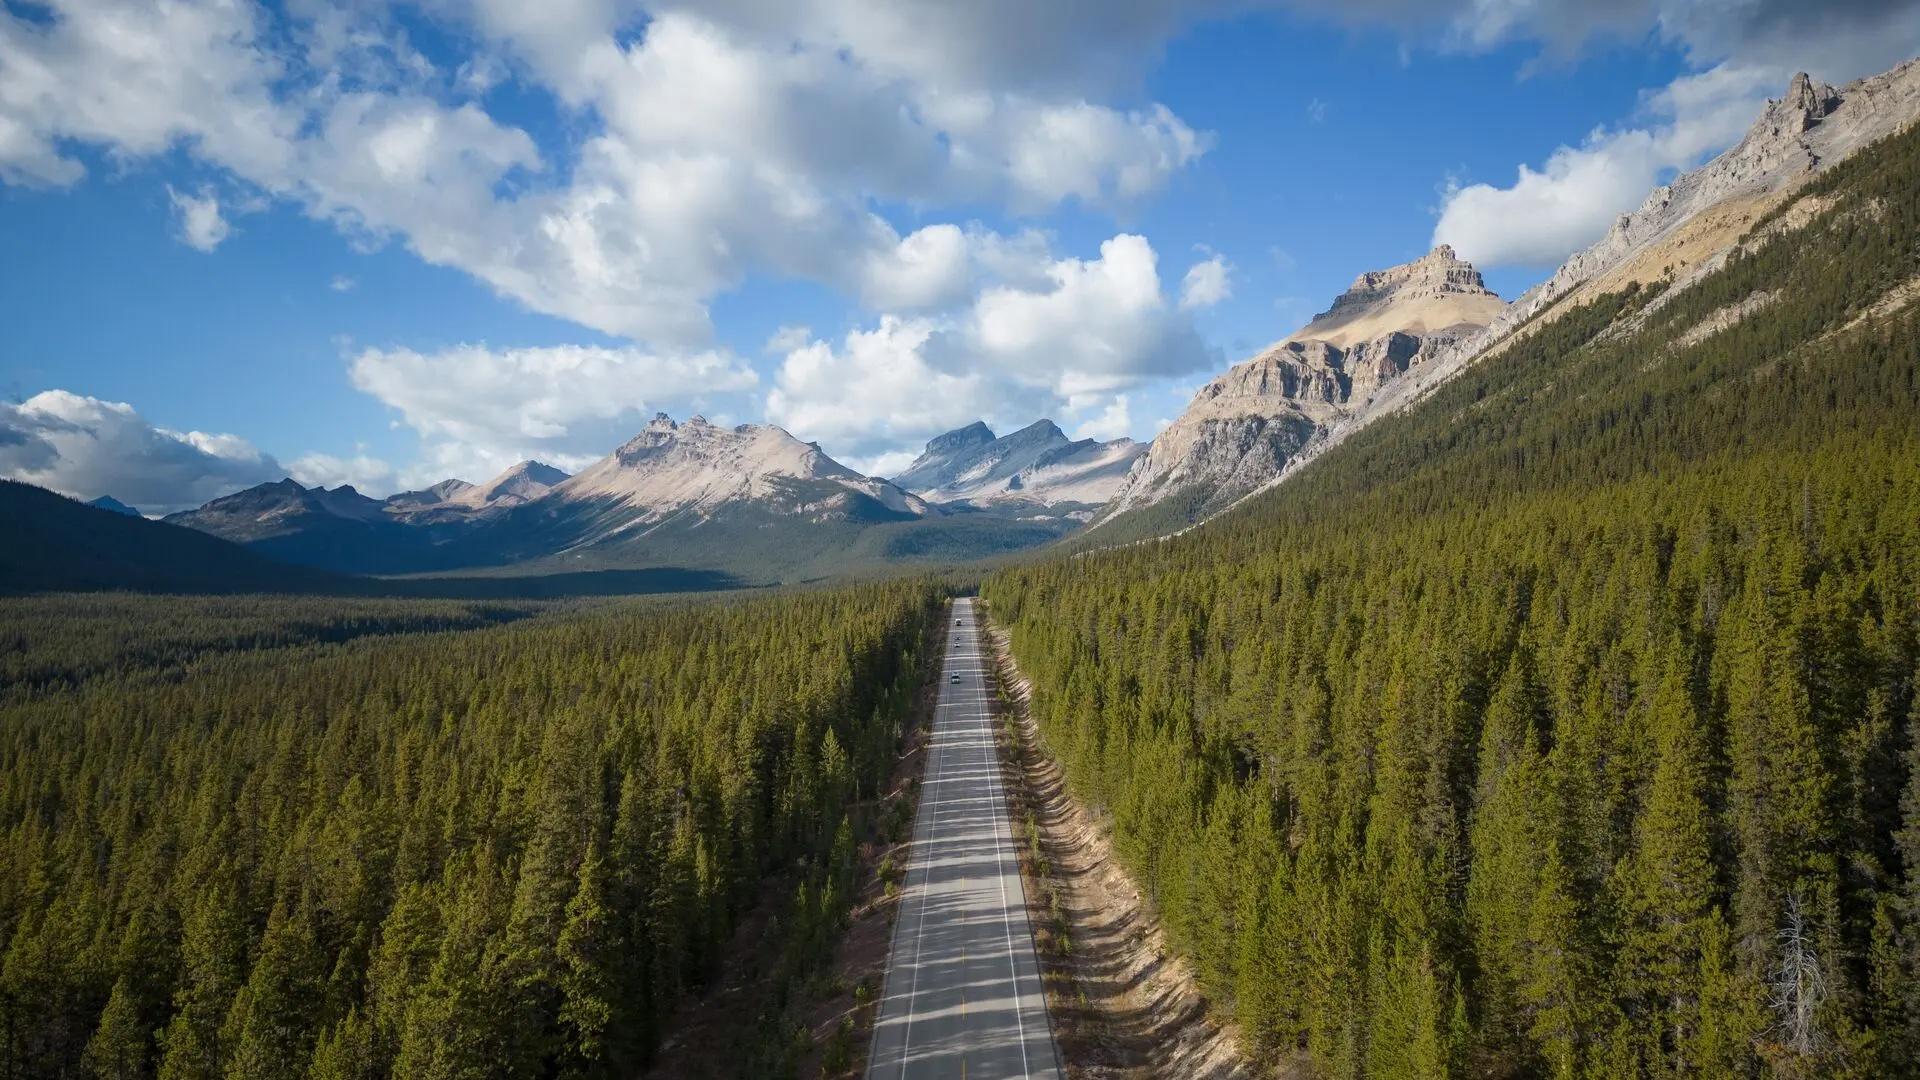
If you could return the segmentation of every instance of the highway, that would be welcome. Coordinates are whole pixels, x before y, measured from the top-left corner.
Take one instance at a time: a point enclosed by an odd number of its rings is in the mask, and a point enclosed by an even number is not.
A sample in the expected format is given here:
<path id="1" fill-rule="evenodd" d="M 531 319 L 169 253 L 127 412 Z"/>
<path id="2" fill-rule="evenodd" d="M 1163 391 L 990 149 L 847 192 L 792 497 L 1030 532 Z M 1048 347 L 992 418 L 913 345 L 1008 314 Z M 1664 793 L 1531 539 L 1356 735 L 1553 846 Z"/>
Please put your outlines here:
<path id="1" fill-rule="evenodd" d="M 999 771 L 988 704 L 989 683 L 971 598 L 956 599 L 947 652 L 905 884 L 900 900 L 867 1071 L 870 1080 L 985 1080 L 1002 1077 L 1061 1077 L 1050 1028 Z"/>

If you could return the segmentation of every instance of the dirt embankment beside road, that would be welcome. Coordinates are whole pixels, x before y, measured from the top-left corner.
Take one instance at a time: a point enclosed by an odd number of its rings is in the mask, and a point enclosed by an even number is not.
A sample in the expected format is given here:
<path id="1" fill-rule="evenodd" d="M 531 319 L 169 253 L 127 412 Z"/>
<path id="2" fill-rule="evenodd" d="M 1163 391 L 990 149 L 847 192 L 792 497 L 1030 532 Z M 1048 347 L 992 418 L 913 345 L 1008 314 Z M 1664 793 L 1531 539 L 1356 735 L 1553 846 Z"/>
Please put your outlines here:
<path id="1" fill-rule="evenodd" d="M 1092 1079 L 1157 1077 L 1246 1080 L 1265 1075 L 1245 1061 L 1231 1028 L 1215 1023 L 1187 964 L 1172 951 L 1149 904 L 1114 858 L 1105 825 L 1067 793 L 1060 767 L 1042 750 L 1027 705 L 1032 690 L 1013 663 L 1006 636 L 988 617 L 987 632 L 1000 685 L 1002 760 L 1029 907 L 1057 1040 L 1070 1077 Z"/>

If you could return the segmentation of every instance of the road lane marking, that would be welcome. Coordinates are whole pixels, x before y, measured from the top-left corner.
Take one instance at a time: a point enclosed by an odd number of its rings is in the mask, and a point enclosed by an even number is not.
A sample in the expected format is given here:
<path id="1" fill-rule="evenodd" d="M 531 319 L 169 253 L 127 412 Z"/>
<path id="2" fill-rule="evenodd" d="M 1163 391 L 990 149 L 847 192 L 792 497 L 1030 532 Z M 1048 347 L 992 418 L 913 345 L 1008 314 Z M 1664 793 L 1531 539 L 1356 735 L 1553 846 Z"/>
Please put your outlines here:
<path id="1" fill-rule="evenodd" d="M 941 738 L 942 733 L 938 710 L 948 702 L 937 701 L 933 729 L 928 752 L 933 755 L 934 778 L 930 806 L 925 798 L 920 809 L 928 814 L 929 827 L 926 838 L 927 851 L 921 855 L 922 880 L 915 935 L 913 974 L 909 990 L 906 1023 L 902 1038 L 900 1075 L 904 1077 L 911 1061 L 911 1036 L 916 1007 L 918 976 L 920 972 L 921 944 L 924 936 L 926 903 L 929 896 L 933 851 L 936 845 L 939 823 L 939 809 L 943 794 L 940 781 L 944 765 L 944 756 Z M 943 686 L 938 697 L 945 698 L 947 691 Z"/>

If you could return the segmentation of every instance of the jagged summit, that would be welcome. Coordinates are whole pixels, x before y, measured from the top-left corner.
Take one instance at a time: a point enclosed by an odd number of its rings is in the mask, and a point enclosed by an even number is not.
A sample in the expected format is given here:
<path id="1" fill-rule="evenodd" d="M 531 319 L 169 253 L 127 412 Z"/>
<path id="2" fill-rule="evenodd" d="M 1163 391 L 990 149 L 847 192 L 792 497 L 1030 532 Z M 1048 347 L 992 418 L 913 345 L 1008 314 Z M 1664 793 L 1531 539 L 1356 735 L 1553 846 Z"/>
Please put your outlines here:
<path id="1" fill-rule="evenodd" d="M 1346 348 L 1391 331 L 1426 335 L 1462 327 L 1481 327 L 1489 324 L 1507 305 L 1498 295 L 1486 288 L 1480 272 L 1470 263 L 1460 259 L 1450 246 L 1442 243 L 1420 258 L 1391 268 L 1362 272 L 1331 306 L 1290 337 L 1294 341 L 1321 340 Z"/>
<path id="2" fill-rule="evenodd" d="M 482 485 L 470 485 L 447 499 L 448 503 L 475 509 L 521 505 L 535 500 L 545 495 L 569 476 L 566 472 L 536 460 L 523 460 L 504 471 L 492 480 Z"/>
<path id="3" fill-rule="evenodd" d="M 126 516 L 141 517 L 140 512 L 110 495 L 102 495 L 86 502 L 86 505 Z"/>
<path id="4" fill-rule="evenodd" d="M 1024 502 L 1048 507 L 1063 503 L 1099 505 L 1111 497 L 1145 447 L 1126 438 L 1104 443 L 1092 439 L 1070 440 L 1054 421 L 1044 418 L 999 438 L 980 420 L 931 439 L 925 451 L 893 482 L 935 503 L 973 503 Z"/>
<path id="5" fill-rule="evenodd" d="M 932 491 L 949 482 L 957 471 L 956 463 L 993 444 L 998 437 L 984 421 L 976 421 L 968 425 L 939 435 L 928 441 L 924 450 L 905 470 L 891 479 L 907 491 Z"/>
<path id="6" fill-rule="evenodd" d="M 985 422 L 977 420 L 971 424 L 936 437 L 928 442 L 925 452 L 930 453 L 948 451 L 971 445 L 980 445 L 994 441 L 997 436 Z"/>
<path id="7" fill-rule="evenodd" d="M 696 414 L 681 424 L 662 412 L 619 449 L 552 489 L 552 499 L 562 502 L 596 501 L 615 504 L 634 512 L 628 524 L 649 523 L 677 513 L 705 517 L 730 504 L 758 504 L 766 508 L 818 517 L 854 512 L 843 503 L 849 498 L 865 498 L 893 515 L 921 516 L 928 512 L 925 503 L 887 482 L 862 475 L 830 458 L 817 444 L 803 442 L 777 426 L 746 424 L 724 429 Z"/>
<path id="8" fill-rule="evenodd" d="M 569 476 L 566 472 L 537 461 L 523 460 L 483 484 L 473 484 L 459 478 L 449 478 L 422 490 L 399 493 L 386 499 L 383 510 L 389 515 L 420 521 L 448 521 L 464 515 L 495 512 L 537 500 Z"/>

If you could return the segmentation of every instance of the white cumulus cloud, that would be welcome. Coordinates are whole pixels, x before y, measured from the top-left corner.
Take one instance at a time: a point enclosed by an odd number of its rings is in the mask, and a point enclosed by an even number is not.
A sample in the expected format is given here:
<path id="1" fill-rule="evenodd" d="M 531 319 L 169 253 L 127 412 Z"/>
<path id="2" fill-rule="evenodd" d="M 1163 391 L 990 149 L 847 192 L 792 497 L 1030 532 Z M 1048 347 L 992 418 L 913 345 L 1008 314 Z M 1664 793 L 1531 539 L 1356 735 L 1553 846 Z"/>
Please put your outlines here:
<path id="1" fill-rule="evenodd" d="M 390 463 L 360 451 L 347 458 L 318 452 L 305 454 L 289 463 L 288 474 L 303 485 L 332 488 L 345 484 L 370 497 L 382 498 L 400 489 L 397 470 Z"/>
<path id="2" fill-rule="evenodd" d="M 198 195 L 178 191 L 169 186 L 167 190 L 177 221 L 180 239 L 189 246 L 203 252 L 211 252 L 230 235 L 231 227 L 222 214 L 218 197 L 210 191 L 204 190 Z"/>
<path id="3" fill-rule="evenodd" d="M 85 501 L 108 494 L 149 514 L 163 514 L 194 507 L 219 495 L 287 475 L 278 463 L 237 435 L 163 429 L 148 422 L 130 405 L 54 389 L 41 392 L 18 404 L 0 403 L 0 475 L 43 486 Z"/>
<path id="4" fill-rule="evenodd" d="M 1704 73 L 1684 77 L 1646 99 L 1646 111 L 1660 121 L 1647 127 L 1595 130 L 1578 146 L 1560 146 L 1539 169 L 1522 164 L 1513 185 L 1502 187 L 1489 184 L 1449 185 L 1433 235 L 1434 243 L 1450 243 L 1463 258 L 1481 265 L 1552 266 L 1603 236 L 1617 216 L 1638 206 L 1653 187 L 1673 171 L 1690 168 L 1739 138 L 1765 104 L 1767 92 L 1785 84 L 1772 71 L 1721 66 Z"/>
<path id="5" fill-rule="evenodd" d="M 659 347 L 698 348 L 710 340 L 709 303 L 755 272 L 794 277 L 844 290 L 873 310 L 913 310 L 960 303 L 999 239 L 936 224 L 901 238 L 871 211 L 878 201 L 931 207 L 960 200 L 1038 212 L 1067 199 L 1114 207 L 1151 195 L 1204 151 L 1210 139 L 1160 104 L 1099 101 L 1185 20 L 1177 4 L 1158 0 L 1135 12 L 1037 11 L 1009 2 L 956 12 L 937 4 L 883 12 L 841 3 L 684 5 L 587 2 L 526 7 L 497 0 L 425 9 L 471 49 L 450 71 L 437 70 L 381 6 L 268 8 L 222 0 L 60 0 L 33 20 L 0 11 L 0 180 L 14 184 L 69 185 L 85 172 L 76 143 L 130 161 L 180 149 L 243 186 L 297 206 L 369 245 L 393 236 L 426 261 L 463 270 L 527 307 Z M 472 94 L 506 76 L 576 117 L 546 156 L 527 133 L 491 115 Z M 226 233 L 218 202 L 204 194 L 174 193 L 186 242 L 210 250 Z M 1072 43 L 1076 60 L 1034 51 L 1041 42 Z M 938 26 L 953 36 L 931 50 L 920 36 Z M 1034 36 L 1013 45 L 1003 35 L 1023 27 Z"/>
<path id="6" fill-rule="evenodd" d="M 1182 282 L 1180 306 L 1184 309 L 1194 310 L 1213 306 L 1231 297 L 1231 267 L 1222 256 L 1215 254 L 1189 268 Z"/>
<path id="7" fill-rule="evenodd" d="M 1185 309 L 1162 287 L 1152 246 L 1140 235 L 1120 234 L 1103 243 L 1098 259 L 1051 259 L 1023 284 L 1001 283 L 986 288 L 963 310 L 934 316 L 883 315 L 874 327 L 849 331 L 838 345 L 818 339 L 787 352 L 765 402 L 768 417 L 803 438 L 818 439 L 849 460 L 876 461 L 978 418 L 1016 427 L 1050 415 L 1072 428 L 1120 434 L 1128 420 L 1125 393 L 1161 377 L 1210 369 L 1219 359 L 1199 338 Z"/>

